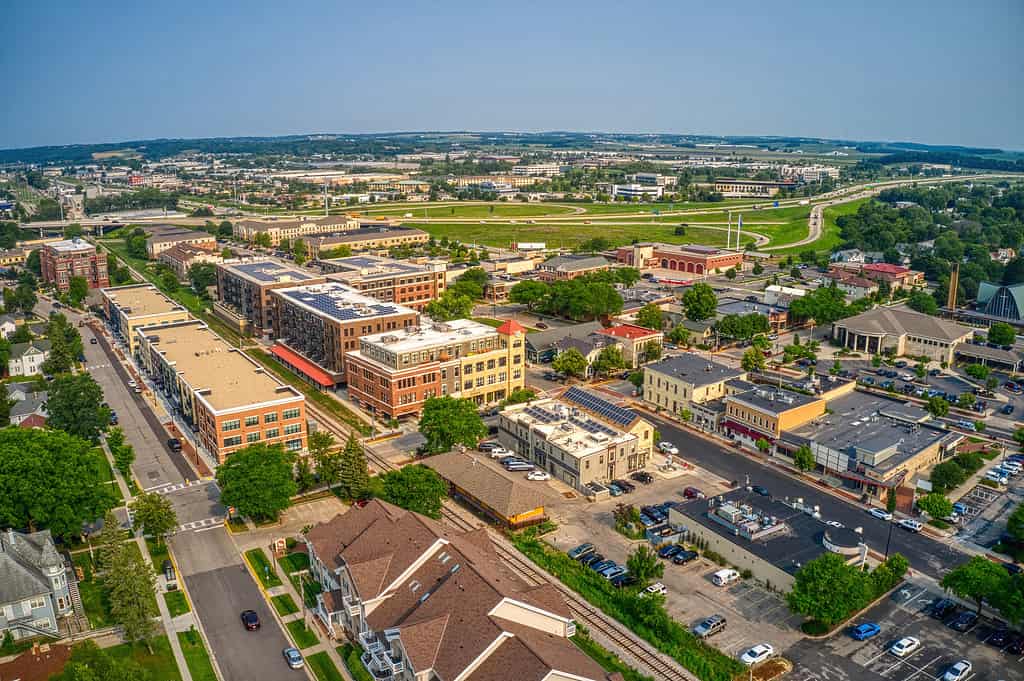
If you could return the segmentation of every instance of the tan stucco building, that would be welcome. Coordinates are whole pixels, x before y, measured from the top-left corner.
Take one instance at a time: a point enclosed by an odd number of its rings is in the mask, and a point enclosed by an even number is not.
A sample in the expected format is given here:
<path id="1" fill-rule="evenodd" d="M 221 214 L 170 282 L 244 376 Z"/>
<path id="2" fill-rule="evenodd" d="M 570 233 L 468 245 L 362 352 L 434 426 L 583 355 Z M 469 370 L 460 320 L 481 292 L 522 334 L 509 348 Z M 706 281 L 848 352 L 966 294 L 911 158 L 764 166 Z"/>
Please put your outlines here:
<path id="1" fill-rule="evenodd" d="M 890 352 L 898 356 L 925 356 L 934 361 L 953 363 L 956 345 L 968 342 L 974 334 L 973 329 L 953 322 L 909 310 L 879 307 L 856 316 L 834 322 L 832 326 L 832 338 L 838 345 L 871 355 Z"/>
<path id="2" fill-rule="evenodd" d="M 138 340 L 136 333 L 137 328 L 187 321 L 192 318 L 185 307 L 167 297 L 151 284 L 136 284 L 101 289 L 102 302 L 108 325 L 115 337 L 128 345 L 129 353 L 134 354 Z"/>

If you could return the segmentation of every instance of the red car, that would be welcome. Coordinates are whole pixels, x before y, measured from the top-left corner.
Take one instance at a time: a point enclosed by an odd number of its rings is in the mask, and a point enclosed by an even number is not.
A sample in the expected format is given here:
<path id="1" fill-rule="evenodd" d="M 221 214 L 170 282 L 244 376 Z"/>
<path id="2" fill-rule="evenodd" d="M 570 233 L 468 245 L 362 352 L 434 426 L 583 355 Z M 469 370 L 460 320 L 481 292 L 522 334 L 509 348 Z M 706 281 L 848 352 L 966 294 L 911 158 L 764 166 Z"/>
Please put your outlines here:
<path id="1" fill-rule="evenodd" d="M 700 499 L 705 497 L 704 493 L 700 489 L 691 486 L 685 488 L 683 494 L 686 499 Z"/>

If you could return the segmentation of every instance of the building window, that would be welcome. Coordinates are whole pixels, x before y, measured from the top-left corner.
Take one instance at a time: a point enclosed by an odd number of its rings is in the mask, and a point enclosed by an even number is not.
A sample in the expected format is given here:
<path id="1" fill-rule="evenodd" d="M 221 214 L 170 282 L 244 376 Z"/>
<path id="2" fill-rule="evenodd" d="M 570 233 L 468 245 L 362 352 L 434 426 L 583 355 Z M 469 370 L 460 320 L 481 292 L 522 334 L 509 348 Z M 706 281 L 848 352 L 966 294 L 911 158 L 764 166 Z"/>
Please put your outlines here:
<path id="1" fill-rule="evenodd" d="M 301 450 L 302 446 L 302 442 L 300 438 L 286 441 L 285 446 L 288 451 L 296 451 Z"/>
<path id="2" fill-rule="evenodd" d="M 245 420 L 245 425 L 248 427 L 255 426 L 259 425 L 259 415 L 253 415 L 251 416 L 247 416 Z"/>
<path id="3" fill-rule="evenodd" d="M 285 426 L 284 431 L 285 435 L 289 435 L 299 433 L 302 431 L 302 424 L 290 424 Z"/>
<path id="4" fill-rule="evenodd" d="M 265 413 L 263 419 L 264 417 L 264 423 L 267 424 L 276 422 L 278 420 L 278 416 L 277 412 L 272 412 L 268 413 Z"/>
<path id="5" fill-rule="evenodd" d="M 251 432 L 246 435 L 246 439 L 247 443 L 254 443 L 260 441 L 261 437 L 260 432 Z"/>
<path id="6" fill-rule="evenodd" d="M 280 432 L 278 428 L 274 428 L 272 429 L 268 429 L 265 433 L 266 439 L 278 438 Z"/>
<path id="7" fill-rule="evenodd" d="M 282 419 L 291 419 L 298 418 L 300 414 L 300 410 L 297 408 L 293 408 L 282 411 Z"/>
<path id="8" fill-rule="evenodd" d="M 240 429 L 240 420 L 234 419 L 235 420 L 225 421 L 222 424 L 222 432 L 228 432 L 234 430 Z"/>
<path id="9" fill-rule="evenodd" d="M 231 447 L 236 446 L 241 444 L 242 440 L 241 435 L 237 436 L 233 436 L 223 439 L 223 447 Z"/>
<path id="10" fill-rule="evenodd" d="M 36 609 L 43 608 L 46 604 L 45 598 L 41 597 L 30 600 L 30 609 Z"/>

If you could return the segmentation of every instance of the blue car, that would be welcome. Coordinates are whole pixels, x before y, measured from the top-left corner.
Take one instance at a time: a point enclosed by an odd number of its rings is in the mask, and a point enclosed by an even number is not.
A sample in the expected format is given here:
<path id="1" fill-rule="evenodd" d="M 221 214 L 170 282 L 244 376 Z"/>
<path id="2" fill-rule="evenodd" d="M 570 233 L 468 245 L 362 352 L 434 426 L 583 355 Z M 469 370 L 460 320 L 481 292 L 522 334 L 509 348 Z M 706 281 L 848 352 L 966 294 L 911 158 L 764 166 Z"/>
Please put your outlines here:
<path id="1" fill-rule="evenodd" d="M 874 637 L 880 633 L 880 626 L 875 623 L 863 623 L 851 629 L 851 635 L 855 640 L 862 641 Z"/>

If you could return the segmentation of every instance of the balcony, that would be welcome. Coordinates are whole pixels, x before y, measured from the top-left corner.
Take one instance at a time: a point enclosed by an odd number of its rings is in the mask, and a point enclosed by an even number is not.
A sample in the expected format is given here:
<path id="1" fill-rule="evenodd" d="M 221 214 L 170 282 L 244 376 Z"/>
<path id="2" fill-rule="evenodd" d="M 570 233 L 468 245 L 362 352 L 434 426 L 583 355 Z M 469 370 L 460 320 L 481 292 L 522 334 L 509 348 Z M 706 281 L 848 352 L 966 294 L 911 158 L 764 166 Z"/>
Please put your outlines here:
<path id="1" fill-rule="evenodd" d="M 396 658 L 392 656 L 386 651 L 381 651 L 376 653 L 365 652 L 360 658 L 362 662 L 375 679 L 386 681 L 396 678 L 404 672 L 404 661 L 400 658 Z"/>
<path id="2" fill-rule="evenodd" d="M 360 602 L 358 598 L 352 595 L 344 595 L 342 599 L 344 607 L 349 615 L 354 617 L 360 615 Z"/>

